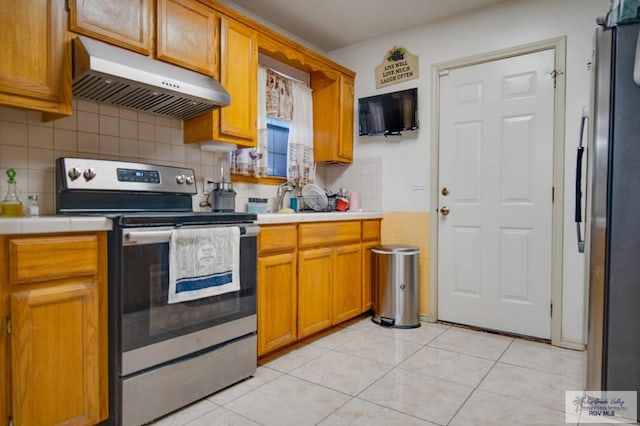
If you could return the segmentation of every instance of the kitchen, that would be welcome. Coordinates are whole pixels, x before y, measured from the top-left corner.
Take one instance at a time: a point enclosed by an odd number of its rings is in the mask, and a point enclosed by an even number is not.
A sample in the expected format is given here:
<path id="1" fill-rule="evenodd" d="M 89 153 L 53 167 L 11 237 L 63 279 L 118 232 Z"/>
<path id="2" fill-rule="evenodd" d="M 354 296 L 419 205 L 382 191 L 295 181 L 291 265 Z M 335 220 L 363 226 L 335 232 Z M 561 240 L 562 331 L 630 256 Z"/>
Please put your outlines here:
<path id="1" fill-rule="evenodd" d="M 589 71 L 585 68 L 591 57 L 591 41 L 595 17 L 607 10 L 607 2 L 504 2 L 467 14 L 329 51 L 328 57 L 356 72 L 355 99 L 374 94 L 372 71 L 389 48 L 396 44 L 405 45 L 422 59 L 421 78 L 399 85 L 398 89 L 419 86 L 421 130 L 415 133 L 407 132 L 401 139 L 354 136 L 354 162 L 350 165 L 319 165 L 318 174 L 327 187 L 346 187 L 359 191 L 363 210 L 384 211 L 381 233 L 383 242 L 417 245 L 421 247 L 421 273 L 420 312 L 425 319 L 429 317 L 429 225 L 433 204 L 429 195 L 434 190 L 431 185 L 430 169 L 431 159 L 429 138 L 431 117 L 429 67 L 433 64 L 565 35 L 567 39 L 565 150 L 564 182 L 573 182 L 574 141 L 581 107 L 588 104 Z M 185 162 L 199 178 L 211 172 L 220 154 L 202 151 L 193 144 L 182 144 L 182 122 L 141 114 L 131 115 L 125 110 L 76 100 L 72 117 L 42 123 L 39 113 L 2 107 L 0 119 L 0 169 L 12 167 L 18 170 L 18 180 L 25 202 L 27 193 L 40 193 L 42 214 L 52 214 L 54 210 L 53 162 L 56 158 L 80 156 L 181 165 Z M 569 242 L 563 246 L 562 287 L 561 311 L 562 318 L 558 345 L 580 348 L 585 345 L 585 291 L 583 283 L 582 258 Z M 276 199 L 274 186 L 235 183 L 238 206 L 242 206 L 245 198 L 255 196 Z M 564 190 L 563 236 L 566 241 L 573 242 L 572 191 Z M 1 194 L 7 190 L 3 178 Z"/>

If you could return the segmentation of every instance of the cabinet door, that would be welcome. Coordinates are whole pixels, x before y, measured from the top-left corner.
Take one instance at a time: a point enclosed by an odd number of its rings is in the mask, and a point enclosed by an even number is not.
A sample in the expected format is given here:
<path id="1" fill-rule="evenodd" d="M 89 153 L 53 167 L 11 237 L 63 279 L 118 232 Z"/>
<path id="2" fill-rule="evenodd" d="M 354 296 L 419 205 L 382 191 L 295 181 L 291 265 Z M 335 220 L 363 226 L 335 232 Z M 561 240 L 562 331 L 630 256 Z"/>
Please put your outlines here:
<path id="1" fill-rule="evenodd" d="M 314 154 L 316 161 L 325 162 L 351 163 L 353 156 L 353 147 L 354 81 L 351 77 L 338 73 L 327 75 L 320 73 L 311 73 L 311 80 L 312 92 L 314 107 Z"/>
<path id="2" fill-rule="evenodd" d="M 72 107 L 70 68 L 71 64 L 69 43 L 65 42 L 66 26 L 63 0 L 0 0 L 0 44 L 3 48 L 0 64 L 0 104 L 70 116 Z"/>
<path id="3" fill-rule="evenodd" d="M 296 255 L 294 252 L 261 257 L 258 260 L 258 355 L 262 355 L 295 341 L 297 337 L 296 328 L 297 303 Z"/>
<path id="4" fill-rule="evenodd" d="M 236 21 L 222 17 L 221 22 L 221 57 L 220 78 L 222 84 L 230 94 L 232 101 L 231 105 L 220 110 L 220 140 L 228 139 L 244 146 L 256 146 L 257 136 L 257 70 L 258 65 L 257 32 L 250 28 Z"/>
<path id="5" fill-rule="evenodd" d="M 372 280 L 373 276 L 371 268 L 372 268 L 372 254 L 371 249 L 377 246 L 380 243 L 377 241 L 370 241 L 362 244 L 362 312 L 365 312 L 373 307 L 373 285 Z"/>
<path id="6" fill-rule="evenodd" d="M 99 308 L 98 288 L 94 281 L 79 281 L 62 285 L 12 292 L 11 297 L 12 338 L 11 345 L 13 387 L 13 424 L 22 425 L 55 424 L 96 424 L 99 420 L 100 379 L 99 374 L 99 346 L 100 342 L 98 326 Z"/>
<path id="7" fill-rule="evenodd" d="M 221 83 L 231 96 L 231 105 L 191 119 L 184 122 L 184 143 L 191 143 L 211 140 L 235 144 L 244 148 L 257 146 L 257 125 L 258 103 L 257 97 L 258 63 L 257 32 L 241 23 L 223 16 L 220 19 L 220 63 L 219 78 Z"/>
<path id="8" fill-rule="evenodd" d="M 353 159 L 353 146 L 354 124 L 354 79 L 345 75 L 340 75 L 340 125 L 339 130 L 340 134 L 338 148 L 338 160 L 347 163 L 351 163 Z"/>
<path id="9" fill-rule="evenodd" d="M 299 251 L 298 291 L 298 338 L 305 337 L 332 325 L 332 269 L 333 257 L 331 248 L 318 248 Z"/>
<path id="10" fill-rule="evenodd" d="M 217 16 L 213 10 L 194 0 L 159 0 L 157 4 L 157 57 L 162 60 L 212 76 L 216 75 L 217 65 L 217 59 L 216 54 L 218 46 L 217 29 Z"/>
<path id="11" fill-rule="evenodd" d="M 333 324 L 337 324 L 360 314 L 362 305 L 362 287 L 361 274 L 362 270 L 361 257 L 361 246 L 358 242 L 358 244 L 334 247 L 333 280 Z"/>
<path id="12" fill-rule="evenodd" d="M 147 55 L 149 55 L 151 47 L 150 37 L 153 12 L 152 0 L 70 0 L 70 7 L 71 11 L 70 18 L 70 30 L 82 34 Z"/>

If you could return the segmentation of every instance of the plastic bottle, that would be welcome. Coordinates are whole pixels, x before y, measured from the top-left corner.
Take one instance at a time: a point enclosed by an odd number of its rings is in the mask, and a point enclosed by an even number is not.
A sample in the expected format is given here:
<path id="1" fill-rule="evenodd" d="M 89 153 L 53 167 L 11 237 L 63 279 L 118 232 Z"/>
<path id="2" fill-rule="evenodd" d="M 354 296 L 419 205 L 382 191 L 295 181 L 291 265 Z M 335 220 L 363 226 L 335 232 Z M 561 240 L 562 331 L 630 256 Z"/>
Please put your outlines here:
<path id="1" fill-rule="evenodd" d="M 16 181 L 15 179 L 16 173 L 14 169 L 8 169 L 6 173 L 8 177 L 7 181 L 8 185 L 6 196 L 0 204 L 0 216 L 5 217 L 19 217 L 23 216 L 23 207 L 22 203 L 19 199 L 17 193 Z"/>

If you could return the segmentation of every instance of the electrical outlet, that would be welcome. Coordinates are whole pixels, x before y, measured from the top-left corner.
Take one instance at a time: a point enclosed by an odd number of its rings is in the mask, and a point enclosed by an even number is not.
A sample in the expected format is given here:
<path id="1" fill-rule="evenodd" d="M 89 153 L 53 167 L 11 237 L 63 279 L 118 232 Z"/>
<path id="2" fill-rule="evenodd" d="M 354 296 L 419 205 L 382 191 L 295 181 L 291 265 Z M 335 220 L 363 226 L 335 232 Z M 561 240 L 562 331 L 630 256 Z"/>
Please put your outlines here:
<path id="1" fill-rule="evenodd" d="M 212 192 L 214 187 L 214 182 L 212 177 L 204 177 L 203 193 L 206 194 L 208 194 Z"/>

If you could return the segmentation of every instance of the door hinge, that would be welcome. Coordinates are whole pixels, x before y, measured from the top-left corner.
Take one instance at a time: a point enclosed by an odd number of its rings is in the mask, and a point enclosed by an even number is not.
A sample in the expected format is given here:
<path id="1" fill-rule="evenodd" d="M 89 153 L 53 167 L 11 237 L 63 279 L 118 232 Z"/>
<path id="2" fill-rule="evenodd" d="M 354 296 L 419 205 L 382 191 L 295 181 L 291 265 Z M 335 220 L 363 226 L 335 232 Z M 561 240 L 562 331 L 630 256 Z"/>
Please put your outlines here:
<path id="1" fill-rule="evenodd" d="M 552 187 L 552 204 L 555 200 L 555 187 Z"/>
<path id="2" fill-rule="evenodd" d="M 7 419 L 7 426 L 13 426 L 14 424 L 11 416 L 8 416 Z"/>
<path id="3" fill-rule="evenodd" d="M 553 302 L 551 302 L 550 305 L 550 316 L 553 317 Z"/>
<path id="4" fill-rule="evenodd" d="M 10 335 L 12 330 L 11 325 L 11 321 L 10 317 L 6 317 L 4 323 L 5 333 L 6 335 Z"/>
<path id="5" fill-rule="evenodd" d="M 70 5 L 69 1 L 71 0 L 65 0 L 64 5 L 65 10 L 66 12 L 70 12 Z"/>
<path id="6" fill-rule="evenodd" d="M 557 77 L 561 75 L 564 75 L 564 72 L 560 70 L 553 70 L 550 74 L 550 75 L 553 79 L 554 83 L 554 90 L 557 86 Z"/>

